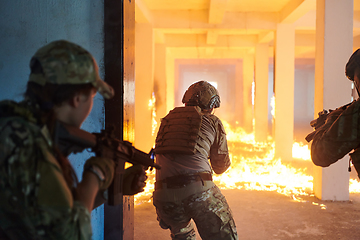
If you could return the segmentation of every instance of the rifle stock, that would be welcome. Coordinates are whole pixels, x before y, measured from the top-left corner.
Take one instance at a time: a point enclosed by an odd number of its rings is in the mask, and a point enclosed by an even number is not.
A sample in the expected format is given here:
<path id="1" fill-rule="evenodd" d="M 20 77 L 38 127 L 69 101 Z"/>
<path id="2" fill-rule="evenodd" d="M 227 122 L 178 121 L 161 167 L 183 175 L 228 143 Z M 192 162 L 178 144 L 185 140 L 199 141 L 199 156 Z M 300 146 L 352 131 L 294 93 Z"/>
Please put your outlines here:
<path id="1" fill-rule="evenodd" d="M 161 169 L 160 165 L 156 164 L 153 157 L 153 149 L 148 153 L 143 152 L 133 147 L 130 142 L 116 139 L 112 135 L 112 130 L 109 131 L 103 130 L 99 133 L 90 133 L 81 129 L 80 129 L 63 123 L 57 122 L 55 134 L 55 143 L 58 146 L 60 151 L 66 156 L 72 153 L 76 153 L 81 152 L 85 149 L 90 149 L 96 156 L 114 159 L 116 163 L 114 180 L 108 190 L 108 205 L 117 205 L 122 203 L 122 175 L 124 172 L 124 165 L 126 161 L 133 164 L 140 164 L 147 168 L 152 168 Z"/>

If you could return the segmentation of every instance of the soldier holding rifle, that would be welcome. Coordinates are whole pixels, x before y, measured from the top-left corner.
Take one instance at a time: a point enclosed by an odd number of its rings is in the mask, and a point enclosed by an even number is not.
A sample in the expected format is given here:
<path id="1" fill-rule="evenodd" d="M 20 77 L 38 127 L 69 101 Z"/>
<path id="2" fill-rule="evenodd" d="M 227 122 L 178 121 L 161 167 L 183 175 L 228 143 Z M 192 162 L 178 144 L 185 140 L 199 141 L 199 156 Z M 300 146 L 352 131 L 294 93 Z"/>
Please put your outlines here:
<path id="1" fill-rule="evenodd" d="M 326 111 L 319 113 L 319 118 L 311 122 L 311 125 L 316 129 L 306 137 L 307 142 L 313 141 L 311 147 L 311 155 L 313 163 L 318 166 L 327 167 L 344 157 L 346 154 L 350 153 L 351 160 L 358 174 L 360 173 L 360 120 L 360 100 L 358 99 L 350 103 L 334 110 Z M 359 94 L 360 80 L 360 48 L 352 54 L 347 63 L 345 69 L 345 73 L 348 79 L 354 82 L 357 91 Z"/>
<path id="2" fill-rule="evenodd" d="M 214 109 L 220 107 L 220 97 L 216 88 L 206 81 L 200 81 L 191 85 L 185 93 L 182 100 L 184 107 L 177 107 L 170 111 L 168 115 L 163 118 L 157 135 L 155 150 L 157 163 L 161 165 L 162 169 L 156 172 L 155 190 L 153 194 L 153 203 L 156 208 L 159 224 L 161 228 L 170 230 L 172 239 L 181 239 L 192 240 L 196 238 L 195 229 L 191 219 L 194 221 L 202 239 L 207 240 L 237 240 L 238 236 L 231 210 L 224 196 L 212 180 L 212 172 L 222 175 L 230 166 L 230 161 L 225 130 L 220 119 L 212 113 Z"/>
<path id="3" fill-rule="evenodd" d="M 90 240 L 92 233 L 90 219 L 90 213 L 94 207 L 104 202 L 95 202 L 97 195 L 107 189 L 112 182 L 116 163 L 112 158 L 100 156 L 92 157 L 86 161 L 81 182 L 77 180 L 75 173 L 66 155 L 60 149 L 55 138 L 58 121 L 78 129 L 90 113 L 93 105 L 93 98 L 98 91 L 106 100 L 114 95 L 114 90 L 100 79 L 96 62 L 90 53 L 81 47 L 71 42 L 61 40 L 49 43 L 38 50 L 32 58 L 30 64 L 31 71 L 25 94 L 25 99 L 19 103 L 7 100 L 0 102 L 0 239 L 85 239 Z M 131 190 L 130 195 L 141 191 L 145 185 L 146 176 L 144 170 L 141 166 L 135 165 L 125 171 L 124 185 L 131 186 L 122 188 Z"/>

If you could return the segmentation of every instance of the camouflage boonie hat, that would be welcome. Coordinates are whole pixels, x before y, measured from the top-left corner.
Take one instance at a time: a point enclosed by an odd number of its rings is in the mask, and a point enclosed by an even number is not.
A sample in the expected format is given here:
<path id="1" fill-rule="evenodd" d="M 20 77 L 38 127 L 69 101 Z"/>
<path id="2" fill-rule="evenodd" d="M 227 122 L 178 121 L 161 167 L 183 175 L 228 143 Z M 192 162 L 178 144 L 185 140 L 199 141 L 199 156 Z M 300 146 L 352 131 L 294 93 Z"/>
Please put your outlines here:
<path id="1" fill-rule="evenodd" d="M 78 45 L 64 40 L 58 40 L 50 43 L 37 50 L 37 51 L 31 60 L 30 65 L 35 59 L 39 61 L 43 69 L 43 73 L 30 73 L 29 82 L 34 82 L 43 86 L 47 83 L 58 84 L 82 84 L 91 83 L 104 98 L 108 99 L 114 97 L 114 92 L 113 88 L 101 79 L 98 72 L 98 67 L 96 62 L 92 55 L 89 52 Z"/>

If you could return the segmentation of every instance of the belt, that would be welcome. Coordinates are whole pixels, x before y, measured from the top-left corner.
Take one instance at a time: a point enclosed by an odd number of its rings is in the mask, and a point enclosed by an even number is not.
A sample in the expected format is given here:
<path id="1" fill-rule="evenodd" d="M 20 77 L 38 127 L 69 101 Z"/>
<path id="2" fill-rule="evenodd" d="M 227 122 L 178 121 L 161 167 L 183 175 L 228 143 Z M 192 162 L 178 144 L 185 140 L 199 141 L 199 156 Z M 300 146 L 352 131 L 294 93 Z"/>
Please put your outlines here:
<path id="1" fill-rule="evenodd" d="M 155 182 L 155 190 L 157 190 L 165 188 L 181 188 L 187 186 L 188 184 L 200 181 L 204 184 L 204 181 L 212 181 L 212 177 L 211 173 L 205 172 L 198 172 L 200 173 L 193 174 L 179 175 L 166 178 L 162 180 L 158 181 Z"/>

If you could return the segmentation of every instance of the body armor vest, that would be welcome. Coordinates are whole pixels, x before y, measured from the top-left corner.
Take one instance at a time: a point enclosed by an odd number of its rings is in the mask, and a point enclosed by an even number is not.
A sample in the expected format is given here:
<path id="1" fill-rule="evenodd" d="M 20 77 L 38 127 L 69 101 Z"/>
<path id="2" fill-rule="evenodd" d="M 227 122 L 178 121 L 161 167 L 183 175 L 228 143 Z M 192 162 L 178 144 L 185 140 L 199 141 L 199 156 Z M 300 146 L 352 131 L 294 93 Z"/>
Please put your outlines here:
<path id="1" fill-rule="evenodd" d="M 206 156 L 208 156 L 210 149 L 210 143 L 204 144 L 204 139 L 200 130 L 203 116 L 199 107 L 195 106 L 189 106 L 185 107 L 177 107 L 168 113 L 169 114 L 162 119 L 156 140 L 155 151 L 156 154 L 185 154 L 190 155 L 195 154 L 197 150 L 202 153 Z"/>

